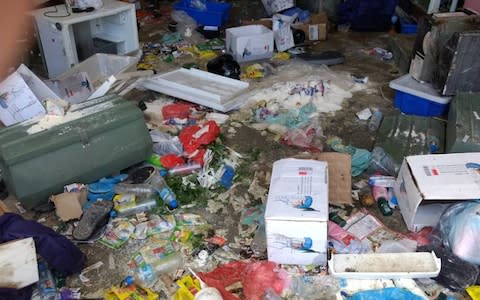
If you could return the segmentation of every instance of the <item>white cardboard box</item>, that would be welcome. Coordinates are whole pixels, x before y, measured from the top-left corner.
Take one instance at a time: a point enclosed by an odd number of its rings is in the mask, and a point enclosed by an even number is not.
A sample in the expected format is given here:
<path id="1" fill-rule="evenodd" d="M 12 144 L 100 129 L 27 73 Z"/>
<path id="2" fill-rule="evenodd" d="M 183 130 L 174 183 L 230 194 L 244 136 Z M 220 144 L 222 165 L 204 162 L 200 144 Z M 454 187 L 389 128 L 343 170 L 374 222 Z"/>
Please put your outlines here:
<path id="1" fill-rule="evenodd" d="M 400 169 L 394 188 L 403 217 L 409 230 L 414 231 L 418 231 L 424 227 L 437 225 L 440 217 L 444 210 L 454 201 L 480 199 L 480 167 L 466 164 L 477 164 L 480 160 L 480 153 L 476 153 L 440 154 L 430 155 L 409 156 L 405 158 Z"/>
<path id="2" fill-rule="evenodd" d="M 272 175 L 265 215 L 268 259 L 280 264 L 319 265 L 325 265 L 327 260 L 327 232 L 328 210 L 328 166 L 326 162 L 314 160 L 290 159 L 277 160 L 273 165 Z"/>
<path id="3" fill-rule="evenodd" d="M 272 57 L 274 48 L 274 42 L 273 31 L 262 25 L 249 25 L 237 27 L 229 28 L 226 31 L 226 49 L 227 53 L 231 54 L 237 62 L 241 62 L 268 58 Z"/>

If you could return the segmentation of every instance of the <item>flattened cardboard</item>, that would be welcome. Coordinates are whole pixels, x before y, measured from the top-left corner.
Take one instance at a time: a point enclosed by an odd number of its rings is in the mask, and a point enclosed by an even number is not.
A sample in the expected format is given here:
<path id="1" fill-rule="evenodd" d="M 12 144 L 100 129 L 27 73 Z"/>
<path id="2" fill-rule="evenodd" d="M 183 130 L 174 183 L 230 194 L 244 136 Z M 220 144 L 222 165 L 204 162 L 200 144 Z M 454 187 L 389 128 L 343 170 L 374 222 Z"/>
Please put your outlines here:
<path id="1" fill-rule="evenodd" d="M 329 180 L 329 204 L 352 204 L 351 187 L 352 187 L 351 176 L 351 158 L 350 154 L 330 152 L 316 154 L 315 159 L 327 162 L 329 170 L 328 174 Z"/>
<path id="2" fill-rule="evenodd" d="M 63 221 L 68 221 L 74 219 L 78 219 L 82 216 L 83 212 L 82 206 L 86 201 L 87 191 L 82 191 L 80 192 L 67 192 L 60 194 L 51 196 L 50 200 L 55 204 L 57 216 Z"/>

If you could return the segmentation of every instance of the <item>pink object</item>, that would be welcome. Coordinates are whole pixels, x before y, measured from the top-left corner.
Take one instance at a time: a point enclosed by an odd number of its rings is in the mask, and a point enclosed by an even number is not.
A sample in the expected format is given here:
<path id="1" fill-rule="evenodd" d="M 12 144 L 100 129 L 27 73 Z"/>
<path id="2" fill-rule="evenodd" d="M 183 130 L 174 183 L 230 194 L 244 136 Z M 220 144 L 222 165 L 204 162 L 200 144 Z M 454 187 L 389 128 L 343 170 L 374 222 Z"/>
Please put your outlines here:
<path id="1" fill-rule="evenodd" d="M 476 0 L 466 0 L 464 4 L 464 8 L 469 8 L 467 9 L 473 10 L 480 14 L 480 1 Z"/>
<path id="2" fill-rule="evenodd" d="M 388 192 L 387 188 L 379 186 L 373 186 L 372 190 L 372 194 L 375 200 L 377 201 L 381 198 L 384 198 L 386 201 L 388 198 Z"/>
<path id="3" fill-rule="evenodd" d="M 356 238 L 344 229 L 335 223 L 331 221 L 328 221 L 328 236 L 333 239 L 344 244 L 348 246 L 352 240 Z"/>

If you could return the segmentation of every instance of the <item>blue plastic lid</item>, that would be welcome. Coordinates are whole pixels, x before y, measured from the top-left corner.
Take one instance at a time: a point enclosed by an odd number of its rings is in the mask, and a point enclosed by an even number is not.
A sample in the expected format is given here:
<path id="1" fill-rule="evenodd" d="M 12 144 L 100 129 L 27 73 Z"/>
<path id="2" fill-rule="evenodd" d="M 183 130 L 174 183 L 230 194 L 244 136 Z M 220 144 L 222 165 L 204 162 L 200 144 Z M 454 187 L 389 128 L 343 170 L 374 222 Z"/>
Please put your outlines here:
<path id="1" fill-rule="evenodd" d="M 166 169 L 160 169 L 159 174 L 161 175 L 159 176 L 166 177 L 168 174 L 168 170 Z"/>
<path id="2" fill-rule="evenodd" d="M 172 199 L 174 200 L 171 200 L 169 204 L 168 203 L 169 208 L 173 209 L 178 208 L 178 203 L 176 199 Z"/>

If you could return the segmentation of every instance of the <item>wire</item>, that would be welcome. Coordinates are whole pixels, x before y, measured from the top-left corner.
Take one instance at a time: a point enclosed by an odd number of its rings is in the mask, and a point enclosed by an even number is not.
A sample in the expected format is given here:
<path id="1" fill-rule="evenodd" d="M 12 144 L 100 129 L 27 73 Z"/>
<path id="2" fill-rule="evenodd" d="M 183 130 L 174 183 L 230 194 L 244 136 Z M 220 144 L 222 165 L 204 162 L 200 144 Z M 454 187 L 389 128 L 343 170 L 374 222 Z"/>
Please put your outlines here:
<path id="1" fill-rule="evenodd" d="M 71 15 L 69 11 L 66 2 L 65 5 L 65 9 L 67 14 L 65 15 L 53 15 L 51 14 L 55 14 L 59 12 L 57 6 L 58 5 L 54 6 L 55 10 L 56 11 L 45 11 L 43 15 L 47 17 L 57 18 L 61 18 L 70 16 Z"/>

